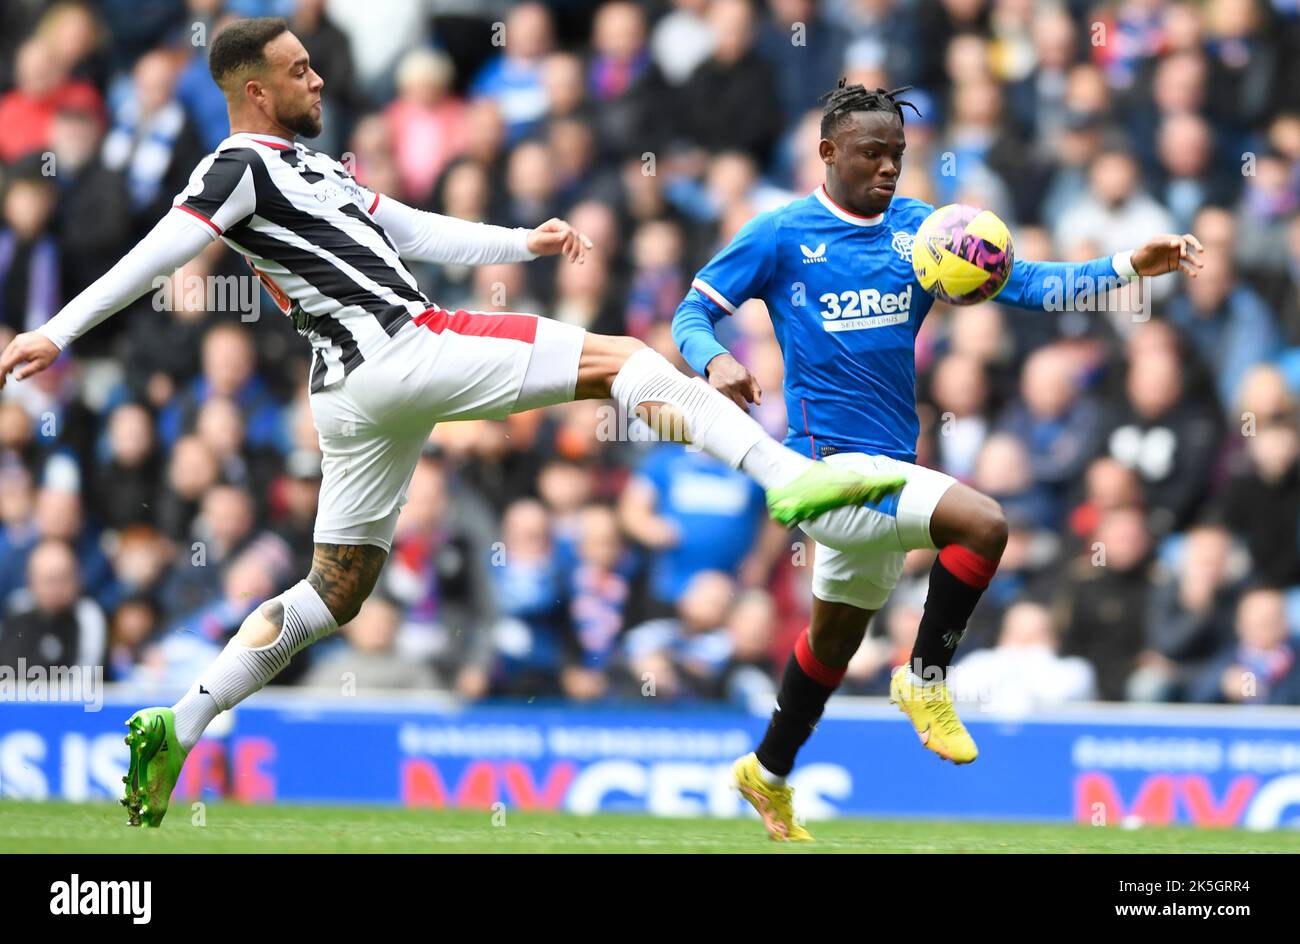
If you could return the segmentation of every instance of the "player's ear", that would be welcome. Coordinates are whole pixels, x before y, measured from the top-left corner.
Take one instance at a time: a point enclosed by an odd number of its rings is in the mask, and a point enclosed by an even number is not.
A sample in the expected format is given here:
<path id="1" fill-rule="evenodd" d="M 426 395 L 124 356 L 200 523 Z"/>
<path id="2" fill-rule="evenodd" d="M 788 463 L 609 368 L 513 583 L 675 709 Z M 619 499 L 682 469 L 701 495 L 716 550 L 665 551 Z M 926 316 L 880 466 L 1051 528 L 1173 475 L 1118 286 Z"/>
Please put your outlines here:
<path id="1" fill-rule="evenodd" d="M 824 164 L 828 165 L 833 165 L 836 152 L 836 147 L 833 141 L 827 138 L 822 138 L 819 143 L 819 154 Z"/>

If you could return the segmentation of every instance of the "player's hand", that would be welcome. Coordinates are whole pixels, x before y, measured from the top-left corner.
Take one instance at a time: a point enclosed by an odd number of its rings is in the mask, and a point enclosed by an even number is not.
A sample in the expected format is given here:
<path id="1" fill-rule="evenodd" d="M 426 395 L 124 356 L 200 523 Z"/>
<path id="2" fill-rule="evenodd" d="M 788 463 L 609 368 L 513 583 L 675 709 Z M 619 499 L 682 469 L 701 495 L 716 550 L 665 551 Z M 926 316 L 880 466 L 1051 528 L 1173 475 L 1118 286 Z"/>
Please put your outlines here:
<path id="1" fill-rule="evenodd" d="M 709 384 L 733 401 L 743 410 L 748 411 L 748 403 L 761 405 L 762 391 L 758 382 L 747 369 L 730 354 L 718 354 L 707 366 Z"/>
<path id="2" fill-rule="evenodd" d="M 584 263 L 586 251 L 593 248 L 593 243 L 589 238 L 572 227 L 567 221 L 553 217 L 530 232 L 527 239 L 528 250 L 538 256 L 546 256 L 563 253 L 570 262 Z"/>
<path id="3" fill-rule="evenodd" d="M 3 388 L 10 372 L 15 371 L 15 380 L 23 380 L 47 368 L 60 355 L 60 349 L 43 334 L 33 331 L 17 335 L 9 344 L 0 357 L 0 390 Z"/>
<path id="4" fill-rule="evenodd" d="M 1156 276 L 1181 270 L 1194 279 L 1204 264 L 1198 255 L 1205 249 L 1193 234 L 1185 233 L 1181 235 L 1167 234 L 1156 237 L 1132 253 L 1132 264 L 1139 276 Z"/>

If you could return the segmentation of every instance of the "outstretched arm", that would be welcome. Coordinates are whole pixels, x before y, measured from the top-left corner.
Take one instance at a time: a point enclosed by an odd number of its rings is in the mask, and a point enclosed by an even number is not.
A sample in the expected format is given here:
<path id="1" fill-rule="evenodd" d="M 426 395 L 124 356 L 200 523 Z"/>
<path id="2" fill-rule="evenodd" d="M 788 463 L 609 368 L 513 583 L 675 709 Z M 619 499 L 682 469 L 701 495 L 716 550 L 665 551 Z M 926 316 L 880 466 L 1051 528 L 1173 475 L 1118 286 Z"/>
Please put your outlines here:
<path id="1" fill-rule="evenodd" d="M 1168 234 L 1155 237 L 1138 249 L 1080 263 L 1036 262 L 1016 261 L 1006 285 L 997 297 L 997 301 L 1025 308 L 1042 309 L 1066 302 L 1065 294 L 1083 291 L 1086 284 L 1094 292 L 1100 293 L 1128 279 L 1140 276 L 1157 276 L 1180 270 L 1194 278 L 1203 264 L 1199 256 L 1204 248 L 1193 234 Z"/>
<path id="2" fill-rule="evenodd" d="M 15 336 L 0 357 L 0 389 L 10 373 L 16 369 L 15 379 L 22 380 L 47 368 L 67 345 L 141 296 L 153 286 L 156 279 L 168 276 L 210 244 L 217 236 L 211 225 L 180 208 L 173 208 L 151 231 L 112 268 L 73 299 L 53 318 L 40 328 Z"/>
<path id="3" fill-rule="evenodd" d="M 460 219 L 415 209 L 387 196 L 377 197 L 372 216 L 392 239 L 403 258 L 434 263 L 476 265 L 528 261 L 541 256 L 563 252 L 571 262 L 581 262 L 587 249 L 592 248 L 592 242 L 563 220 L 552 219 L 533 230 L 503 227 Z"/>

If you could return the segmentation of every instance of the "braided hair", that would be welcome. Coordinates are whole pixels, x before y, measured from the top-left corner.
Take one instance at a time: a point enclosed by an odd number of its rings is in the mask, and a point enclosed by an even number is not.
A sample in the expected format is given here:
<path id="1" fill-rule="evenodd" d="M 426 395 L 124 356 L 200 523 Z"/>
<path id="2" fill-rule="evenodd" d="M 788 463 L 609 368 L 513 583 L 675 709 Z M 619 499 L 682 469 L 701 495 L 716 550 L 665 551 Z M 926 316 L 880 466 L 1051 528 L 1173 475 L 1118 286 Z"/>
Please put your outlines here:
<path id="1" fill-rule="evenodd" d="M 920 111 L 910 102 L 895 98 L 899 94 L 909 91 L 912 87 L 906 86 L 891 90 L 880 89 L 868 90 L 861 84 L 848 85 L 846 78 L 841 78 L 836 88 L 822 95 L 819 100 L 824 103 L 821 125 L 821 136 L 826 139 L 848 115 L 860 111 L 892 111 L 903 122 L 902 106 L 910 107 L 920 117 Z"/>

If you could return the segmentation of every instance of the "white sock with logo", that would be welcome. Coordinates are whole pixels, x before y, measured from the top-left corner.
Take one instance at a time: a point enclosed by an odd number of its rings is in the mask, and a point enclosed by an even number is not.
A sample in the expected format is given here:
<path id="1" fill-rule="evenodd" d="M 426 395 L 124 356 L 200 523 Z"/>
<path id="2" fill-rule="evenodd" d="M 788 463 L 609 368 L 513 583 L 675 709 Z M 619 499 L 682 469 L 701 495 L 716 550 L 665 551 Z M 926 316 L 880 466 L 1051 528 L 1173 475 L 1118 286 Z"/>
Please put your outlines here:
<path id="1" fill-rule="evenodd" d="M 813 462 L 771 439 L 757 422 L 701 378 L 686 378 L 659 353 L 645 347 L 630 356 L 612 383 L 611 395 L 630 417 L 641 403 L 664 403 L 676 408 L 685 420 L 690 442 L 733 468 L 741 469 L 765 488 L 777 487 L 793 479 Z"/>
<path id="2" fill-rule="evenodd" d="M 222 710 L 209 691 L 197 680 L 173 708 L 176 734 L 183 749 L 188 753 L 198 741 L 207 727 Z"/>
<path id="3" fill-rule="evenodd" d="M 178 740 L 188 753 L 208 725 L 221 711 L 230 709 L 263 687 L 287 665 L 292 656 L 312 642 L 336 630 L 338 625 L 325 603 L 307 581 L 303 580 L 275 599 L 284 610 L 280 633 L 272 643 L 253 649 L 232 640 L 173 709 Z"/>

